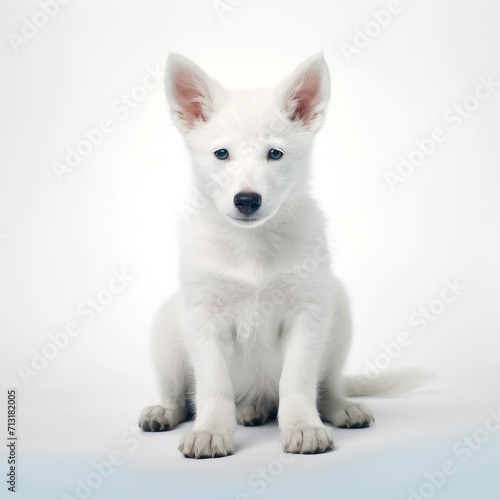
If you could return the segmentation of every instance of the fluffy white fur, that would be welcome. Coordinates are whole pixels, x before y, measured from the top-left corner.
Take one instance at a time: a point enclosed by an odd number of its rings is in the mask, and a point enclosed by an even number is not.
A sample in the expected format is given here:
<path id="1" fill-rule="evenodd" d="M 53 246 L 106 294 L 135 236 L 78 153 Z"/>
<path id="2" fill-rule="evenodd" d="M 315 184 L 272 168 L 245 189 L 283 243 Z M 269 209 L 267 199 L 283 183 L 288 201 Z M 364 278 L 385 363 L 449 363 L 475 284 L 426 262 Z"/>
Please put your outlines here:
<path id="1" fill-rule="evenodd" d="M 309 165 L 314 136 L 321 127 L 330 95 L 329 71 L 321 54 L 306 60 L 291 76 L 274 89 L 227 91 L 186 57 L 172 53 L 167 63 L 166 90 L 174 122 L 184 138 L 193 168 L 196 187 L 208 201 L 205 208 L 181 223 L 180 294 L 170 299 L 158 317 L 153 340 L 154 361 L 161 388 L 161 405 L 144 408 L 138 424 L 146 431 L 170 430 L 188 417 L 191 408 L 197 414 L 193 430 L 184 435 L 178 448 L 187 457 L 218 457 L 233 453 L 235 425 L 259 425 L 278 413 L 283 451 L 294 453 L 321 453 L 333 447 L 331 435 L 323 420 L 339 427 L 365 427 L 374 421 L 370 409 L 346 399 L 344 389 L 355 394 L 394 390 L 397 384 L 387 381 L 358 384 L 342 380 L 342 370 L 351 339 L 351 322 L 346 291 L 330 270 L 330 258 L 326 244 L 324 215 L 309 194 Z M 236 193 L 259 193 L 263 202 L 256 212 L 247 217 L 234 205 Z M 284 154 L 278 161 L 267 158 L 269 149 L 280 149 Z M 222 148 L 229 152 L 229 158 L 220 161 L 213 152 Z"/>

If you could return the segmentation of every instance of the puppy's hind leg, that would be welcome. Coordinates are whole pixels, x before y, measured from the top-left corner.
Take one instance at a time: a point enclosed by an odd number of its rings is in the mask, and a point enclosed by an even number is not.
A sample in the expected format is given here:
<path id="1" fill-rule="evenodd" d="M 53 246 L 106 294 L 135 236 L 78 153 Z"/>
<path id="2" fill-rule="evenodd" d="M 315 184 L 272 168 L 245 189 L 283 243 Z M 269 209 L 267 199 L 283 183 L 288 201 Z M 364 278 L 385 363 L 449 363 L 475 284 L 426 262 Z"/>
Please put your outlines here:
<path id="1" fill-rule="evenodd" d="M 187 419 L 187 409 L 186 394 L 188 382 L 186 360 L 184 349 L 178 337 L 178 296 L 173 296 L 166 303 L 159 312 L 154 325 L 152 339 L 152 347 L 153 361 L 160 388 L 160 397 L 161 405 L 144 407 L 139 419 L 139 426 L 145 431 L 168 431 Z"/>
<path id="2" fill-rule="evenodd" d="M 336 288 L 334 310 L 335 308 L 334 320 L 330 334 L 329 342 L 328 357 L 326 361 L 326 372 L 320 388 L 321 392 L 319 407 L 322 420 L 332 423 L 335 427 L 348 428 L 360 428 L 367 427 L 374 422 L 374 418 L 369 408 L 361 403 L 355 403 L 345 397 L 343 389 L 343 369 L 350 345 L 352 333 L 352 322 L 349 307 L 348 297 L 342 284 L 336 278 L 335 283 Z"/>

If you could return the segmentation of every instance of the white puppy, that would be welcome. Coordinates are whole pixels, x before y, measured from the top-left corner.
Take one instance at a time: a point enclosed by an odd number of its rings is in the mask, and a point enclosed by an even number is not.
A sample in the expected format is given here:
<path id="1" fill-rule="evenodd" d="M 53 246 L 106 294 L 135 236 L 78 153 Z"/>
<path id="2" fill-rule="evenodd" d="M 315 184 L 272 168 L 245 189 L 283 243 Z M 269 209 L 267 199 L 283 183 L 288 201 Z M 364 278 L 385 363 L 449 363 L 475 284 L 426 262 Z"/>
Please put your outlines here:
<path id="1" fill-rule="evenodd" d="M 334 446 L 325 420 L 338 427 L 364 428 L 375 420 L 367 406 L 349 401 L 344 395 L 389 391 L 399 384 L 382 378 L 368 383 L 361 378 L 343 380 L 342 371 L 351 339 L 351 322 L 346 292 L 330 270 L 330 258 L 326 240 L 324 215 L 309 194 L 309 170 L 313 140 L 324 119 L 330 95 L 329 71 L 321 54 L 306 60 L 288 79 L 272 90 L 227 91 L 187 58 L 173 53 L 167 62 L 166 91 L 174 122 L 185 139 L 199 196 L 205 202 L 202 210 L 195 210 L 181 224 L 180 294 L 170 299 L 159 316 L 154 334 L 154 359 L 161 386 L 161 405 L 144 408 L 138 425 L 145 431 L 167 431 L 187 419 L 191 409 L 197 414 L 193 430 L 182 437 L 179 449 L 186 457 L 219 457 L 233 453 L 235 425 L 259 425 L 278 415 L 283 451 L 294 453 L 322 453 Z"/>

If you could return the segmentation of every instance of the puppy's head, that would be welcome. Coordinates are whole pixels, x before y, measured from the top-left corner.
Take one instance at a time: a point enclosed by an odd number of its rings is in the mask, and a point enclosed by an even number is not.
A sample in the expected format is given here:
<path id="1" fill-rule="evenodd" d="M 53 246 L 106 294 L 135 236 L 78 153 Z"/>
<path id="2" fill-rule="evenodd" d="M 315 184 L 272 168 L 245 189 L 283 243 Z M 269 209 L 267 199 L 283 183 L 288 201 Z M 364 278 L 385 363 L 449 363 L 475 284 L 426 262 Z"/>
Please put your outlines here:
<path id="1" fill-rule="evenodd" d="M 170 54 L 166 74 L 166 92 L 174 123 L 183 135 L 192 160 L 197 187 L 215 206 L 222 217 L 236 226 L 248 228 L 263 224 L 277 213 L 284 204 L 293 207 L 294 199 L 307 184 L 307 172 L 313 137 L 321 126 L 330 94 L 329 72 L 323 56 L 319 54 L 312 57 L 299 66 L 291 76 L 273 89 L 257 90 L 228 91 L 190 60 L 178 54 Z"/>

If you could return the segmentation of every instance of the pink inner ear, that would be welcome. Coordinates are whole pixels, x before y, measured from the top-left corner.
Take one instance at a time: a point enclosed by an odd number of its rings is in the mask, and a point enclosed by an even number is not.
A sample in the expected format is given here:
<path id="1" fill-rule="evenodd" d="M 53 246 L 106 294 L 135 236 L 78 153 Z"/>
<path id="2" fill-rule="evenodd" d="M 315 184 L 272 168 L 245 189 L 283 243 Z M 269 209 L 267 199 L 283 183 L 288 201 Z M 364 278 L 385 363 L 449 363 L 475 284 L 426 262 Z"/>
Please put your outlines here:
<path id="1" fill-rule="evenodd" d="M 175 98 L 179 107 L 179 115 L 191 128 L 197 120 L 207 121 L 207 118 L 204 109 L 204 101 L 206 101 L 208 94 L 208 89 L 205 83 L 201 80 L 187 68 L 178 68 L 173 77 L 173 85 Z"/>
<path id="2" fill-rule="evenodd" d="M 290 117 L 291 121 L 301 120 L 304 124 L 308 124 L 313 118 L 315 114 L 314 111 L 318 103 L 320 86 L 321 83 L 319 74 L 311 72 L 309 72 L 301 76 L 301 78 L 292 88 L 290 92 L 290 99 L 292 102 L 292 111 Z"/>

